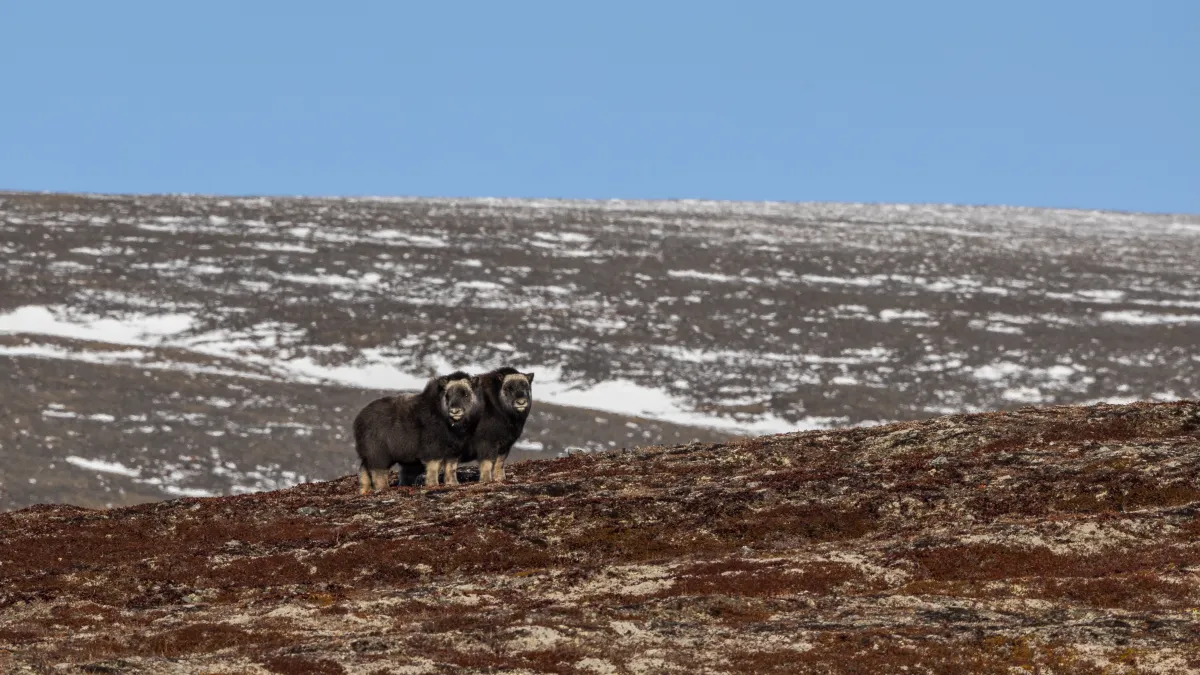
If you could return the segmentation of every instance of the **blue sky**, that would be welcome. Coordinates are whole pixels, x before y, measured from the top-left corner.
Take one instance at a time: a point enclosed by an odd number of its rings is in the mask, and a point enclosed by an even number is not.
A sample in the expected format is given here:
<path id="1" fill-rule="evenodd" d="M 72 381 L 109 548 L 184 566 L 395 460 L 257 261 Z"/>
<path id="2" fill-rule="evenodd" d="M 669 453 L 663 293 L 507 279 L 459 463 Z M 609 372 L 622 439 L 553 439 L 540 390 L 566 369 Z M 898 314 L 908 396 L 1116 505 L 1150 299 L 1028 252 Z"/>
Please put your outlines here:
<path id="1" fill-rule="evenodd" d="M 1200 2 L 1189 1 L 827 2 L 351 2 L 70 2 L 15 0 L 0 6 L 0 188 L 62 191 L 254 194 L 669 198 L 808 201 L 940 202 L 1200 213 Z"/>

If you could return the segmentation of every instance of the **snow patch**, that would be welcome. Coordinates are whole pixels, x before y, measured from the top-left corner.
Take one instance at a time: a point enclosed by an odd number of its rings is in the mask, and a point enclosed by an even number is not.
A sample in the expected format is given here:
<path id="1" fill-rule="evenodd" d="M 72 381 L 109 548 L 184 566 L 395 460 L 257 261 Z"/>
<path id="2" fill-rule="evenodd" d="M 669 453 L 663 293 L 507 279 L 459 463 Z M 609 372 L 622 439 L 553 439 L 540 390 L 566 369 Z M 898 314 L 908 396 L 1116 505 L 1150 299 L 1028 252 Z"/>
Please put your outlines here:
<path id="1" fill-rule="evenodd" d="M 458 288 L 477 289 L 475 290 L 490 291 L 503 290 L 504 286 L 501 284 L 493 282 L 480 280 L 474 280 L 472 281 L 464 281 L 456 282 L 455 286 Z"/>
<path id="2" fill-rule="evenodd" d="M 928 319 L 931 317 L 927 312 L 918 310 L 904 310 L 884 309 L 879 312 L 879 316 L 881 320 L 886 322 L 896 320 L 919 320 Z"/>
<path id="3" fill-rule="evenodd" d="M 579 244 L 585 244 L 594 241 L 591 237 L 580 233 L 570 232 L 536 232 L 533 236 L 538 239 L 546 241 Z"/>
<path id="4" fill-rule="evenodd" d="M 302 253 L 309 254 L 318 252 L 315 248 L 294 244 L 278 242 L 254 242 L 253 247 L 260 250 L 288 253 Z"/>
<path id="5" fill-rule="evenodd" d="M 134 477 L 140 476 L 140 469 L 129 468 L 119 463 L 102 460 L 84 458 L 76 456 L 68 456 L 63 460 L 68 463 L 86 470 L 96 471 Z"/>
<path id="6" fill-rule="evenodd" d="M 1120 311 L 1110 311 L 1102 312 L 1100 316 L 1102 321 L 1113 323 L 1122 323 L 1130 325 L 1167 325 L 1193 323 L 1200 322 L 1200 315 L 1156 314 L 1133 310 L 1124 310 Z"/>
<path id="7" fill-rule="evenodd" d="M 709 428 L 749 434 L 767 434 L 826 427 L 818 423 L 802 421 L 793 423 L 774 415 L 765 415 L 743 420 L 730 417 L 697 413 L 685 402 L 658 388 L 647 387 L 625 379 L 609 380 L 586 386 L 563 381 L 560 368 L 552 367 L 530 368 L 538 374 L 535 397 L 541 396 L 558 404 L 604 411 L 619 414 L 656 419 L 683 425 Z"/>
<path id="8" fill-rule="evenodd" d="M 750 280 L 742 277 L 738 277 L 717 273 L 705 272 L 696 270 L 670 270 L 666 273 L 671 277 L 676 278 L 688 278 L 727 283 L 746 282 Z"/>
<path id="9" fill-rule="evenodd" d="M 0 314 L 0 333 L 47 335 L 115 344 L 140 345 L 155 344 L 164 338 L 185 332 L 192 328 L 195 320 L 192 316 L 181 314 L 148 315 L 131 314 L 122 319 L 105 318 L 84 314 L 69 315 L 64 306 L 30 306 L 22 307 L 5 314 Z"/>
<path id="10" fill-rule="evenodd" d="M 812 284 L 844 285 L 865 287 L 876 286 L 882 284 L 882 278 L 878 276 L 872 277 L 840 277 L 809 274 L 805 274 L 800 277 L 804 282 Z"/>

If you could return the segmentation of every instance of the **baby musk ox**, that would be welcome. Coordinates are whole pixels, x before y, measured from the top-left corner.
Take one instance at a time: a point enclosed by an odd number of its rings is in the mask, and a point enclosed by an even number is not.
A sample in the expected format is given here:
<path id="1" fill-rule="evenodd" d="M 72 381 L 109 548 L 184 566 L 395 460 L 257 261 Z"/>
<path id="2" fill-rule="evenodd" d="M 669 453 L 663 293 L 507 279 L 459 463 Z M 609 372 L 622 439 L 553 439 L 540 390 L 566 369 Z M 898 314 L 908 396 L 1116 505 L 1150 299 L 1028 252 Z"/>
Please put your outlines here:
<path id="1" fill-rule="evenodd" d="M 533 373 L 521 373 L 512 367 L 503 367 L 477 376 L 480 394 L 483 400 L 483 410 L 460 461 L 478 460 L 480 469 L 480 482 L 504 481 L 504 464 L 515 442 L 519 439 L 531 409 Z"/>
<path id="2" fill-rule="evenodd" d="M 355 418 L 353 426 L 357 453 L 360 458 L 360 493 L 365 494 L 387 488 L 390 466 L 401 464 L 401 485 L 412 484 L 423 463 L 426 486 L 437 486 L 440 468 L 445 464 L 445 484 L 457 484 L 455 469 L 479 420 L 484 408 L 477 378 L 460 371 L 447 375 L 431 378 L 421 393 L 380 398 L 366 405 Z"/>

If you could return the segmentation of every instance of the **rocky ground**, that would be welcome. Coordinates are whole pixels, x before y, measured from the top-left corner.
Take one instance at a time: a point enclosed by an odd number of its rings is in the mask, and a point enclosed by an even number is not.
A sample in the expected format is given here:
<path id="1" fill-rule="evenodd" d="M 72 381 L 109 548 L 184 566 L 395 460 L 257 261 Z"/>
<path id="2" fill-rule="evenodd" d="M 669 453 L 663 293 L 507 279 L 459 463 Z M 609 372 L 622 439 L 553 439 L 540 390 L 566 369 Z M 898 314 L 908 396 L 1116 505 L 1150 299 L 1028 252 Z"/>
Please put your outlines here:
<path id="1" fill-rule="evenodd" d="M 354 460 L 346 430 L 357 408 L 379 394 L 411 387 L 433 372 L 511 364 L 537 372 L 537 409 L 520 452 L 549 457 L 576 446 L 594 450 L 912 419 L 1025 405 L 1180 399 L 1200 396 L 1200 216 L 958 206 L 452 199 L 313 199 L 0 193 L 0 510 L 44 502 L 122 505 L 177 496 L 235 494 L 343 475 Z"/>
<path id="2" fill-rule="evenodd" d="M 1186 402 L 1029 408 L 851 429 L 756 437 L 728 443 L 645 447 L 515 463 L 508 484 L 395 489 L 359 497 L 353 476 L 257 494 L 174 500 L 107 510 L 42 505 L 0 515 L 0 668 L 6 672 L 175 673 L 415 673 L 483 672 L 574 673 L 1175 673 L 1200 672 L 1200 403 Z"/>

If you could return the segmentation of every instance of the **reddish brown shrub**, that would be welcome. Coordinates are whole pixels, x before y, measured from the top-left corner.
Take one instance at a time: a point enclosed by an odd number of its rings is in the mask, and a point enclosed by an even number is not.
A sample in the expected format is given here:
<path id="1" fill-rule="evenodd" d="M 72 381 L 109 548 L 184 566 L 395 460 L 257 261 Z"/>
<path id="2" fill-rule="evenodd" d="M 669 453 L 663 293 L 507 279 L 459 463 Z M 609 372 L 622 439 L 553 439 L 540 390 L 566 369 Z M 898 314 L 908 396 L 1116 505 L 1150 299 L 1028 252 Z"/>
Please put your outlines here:
<path id="1" fill-rule="evenodd" d="M 1174 583 L 1152 573 L 1146 573 L 1099 578 L 1077 578 L 1044 580 L 1037 584 L 1029 595 L 1056 600 L 1067 600 L 1095 607 L 1134 610 L 1182 609 L 1196 606 L 1200 589 L 1181 583 Z"/>
<path id="2" fill-rule="evenodd" d="M 273 657 L 262 664 L 268 671 L 285 675 L 340 675 L 346 672 L 343 666 L 335 661 L 327 659 L 312 658 L 296 655 L 281 655 Z"/>
<path id="3" fill-rule="evenodd" d="M 240 627 L 227 624 L 196 623 L 166 632 L 148 635 L 137 641 L 139 646 L 133 648 L 133 653 L 167 657 L 174 657 L 197 652 L 213 652 L 229 648 L 236 648 L 240 651 L 249 648 L 280 647 L 288 640 L 276 632 L 253 632 Z"/>
<path id="4" fill-rule="evenodd" d="M 1009 675 L 1015 668 L 1023 672 L 1050 672 L 1069 675 L 1100 675 L 1107 672 L 1091 661 L 1083 658 L 1069 647 L 1033 643 L 1023 640 L 998 637 L 974 641 L 944 641 L 928 638 L 902 640 L 893 635 L 832 633 L 823 636 L 807 651 L 780 649 L 759 651 L 751 650 L 738 651 L 730 655 L 727 666 L 734 673 L 779 673 L 814 672 L 863 675 L 899 672 L 915 672 L 939 675 Z"/>
<path id="5" fill-rule="evenodd" d="M 658 593 L 659 596 L 694 595 L 728 595 L 758 597 L 778 597 L 803 593 L 826 594 L 835 587 L 850 580 L 862 578 L 861 574 L 851 566 L 839 563 L 816 563 L 804 565 L 799 569 L 783 569 L 778 564 L 751 566 L 733 561 L 718 563 L 704 563 L 680 571 L 679 576 L 673 586 Z"/>

